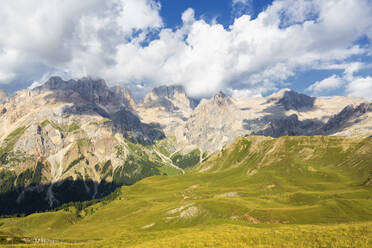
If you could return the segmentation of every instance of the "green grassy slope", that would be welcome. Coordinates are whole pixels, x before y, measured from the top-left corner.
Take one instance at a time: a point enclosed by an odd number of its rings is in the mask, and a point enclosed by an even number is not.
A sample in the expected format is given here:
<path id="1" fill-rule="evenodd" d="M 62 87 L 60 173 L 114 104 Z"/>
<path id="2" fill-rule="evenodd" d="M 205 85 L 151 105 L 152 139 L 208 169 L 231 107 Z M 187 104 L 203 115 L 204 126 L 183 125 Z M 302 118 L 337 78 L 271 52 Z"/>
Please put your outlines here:
<path id="1" fill-rule="evenodd" d="M 21 237 L 41 237 L 46 239 L 64 241 L 59 246 L 114 247 L 259 247 L 372 247 L 372 187 L 365 184 L 372 171 L 372 139 L 357 140 L 332 137 L 284 137 L 276 139 L 260 137 L 239 138 L 225 150 L 212 156 L 192 173 L 174 176 L 158 176 L 144 179 L 134 185 L 120 188 L 117 198 L 98 203 L 78 212 L 73 207 L 55 212 L 35 214 L 22 218 L 0 219 L 0 242 L 6 243 Z M 33 246 L 57 246 L 48 244 Z"/>

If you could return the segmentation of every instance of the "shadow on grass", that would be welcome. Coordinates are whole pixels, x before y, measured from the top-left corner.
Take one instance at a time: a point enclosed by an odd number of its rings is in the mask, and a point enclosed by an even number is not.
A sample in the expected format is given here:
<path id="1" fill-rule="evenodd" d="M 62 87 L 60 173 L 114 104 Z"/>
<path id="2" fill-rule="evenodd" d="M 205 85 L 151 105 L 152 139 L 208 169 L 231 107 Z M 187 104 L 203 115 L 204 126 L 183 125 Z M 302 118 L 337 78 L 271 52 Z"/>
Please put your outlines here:
<path id="1" fill-rule="evenodd" d="M 16 217 L 28 215 L 33 213 L 49 211 L 59 208 L 65 204 L 69 203 L 90 201 L 99 202 L 102 198 L 106 197 L 123 184 L 120 185 L 110 182 L 103 181 L 99 183 L 89 180 L 64 180 L 50 184 L 31 185 L 27 187 L 18 187 L 4 193 L 0 193 L 0 217 Z"/>

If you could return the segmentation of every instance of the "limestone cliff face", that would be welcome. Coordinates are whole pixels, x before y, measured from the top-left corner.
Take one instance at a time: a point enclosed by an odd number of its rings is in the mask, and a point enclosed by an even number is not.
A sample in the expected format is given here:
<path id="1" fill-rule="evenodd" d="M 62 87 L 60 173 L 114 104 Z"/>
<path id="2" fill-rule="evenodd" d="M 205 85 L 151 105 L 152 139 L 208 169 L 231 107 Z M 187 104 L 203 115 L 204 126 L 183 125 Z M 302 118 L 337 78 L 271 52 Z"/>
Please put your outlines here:
<path id="1" fill-rule="evenodd" d="M 157 124 L 152 125 L 143 123 L 134 111 L 134 103 L 123 88 L 110 90 L 104 81 L 88 78 L 66 81 L 54 76 L 46 84 L 33 90 L 26 90 L 18 92 L 0 106 L 3 110 L 0 115 L 0 175 L 11 180 L 6 182 L 7 188 L 19 193 L 14 199 L 21 205 L 30 194 L 46 194 L 42 197 L 51 207 L 70 200 L 64 196 L 75 193 L 57 194 L 65 181 L 78 181 L 83 182 L 77 192 L 84 191 L 85 199 L 91 199 L 101 196 L 114 185 L 130 184 L 144 177 L 159 174 L 163 163 L 148 146 L 153 144 L 156 140 L 164 138 L 164 133 Z M 49 185 L 44 187 L 36 187 L 32 185 Z"/>
<path id="2" fill-rule="evenodd" d="M 348 105 L 339 113 L 330 118 L 327 122 L 321 129 L 321 133 L 325 135 L 336 135 L 350 137 L 367 137 L 371 134 L 372 128 L 372 103 L 368 102 L 365 102 L 360 104 L 354 105 Z"/>
<path id="3" fill-rule="evenodd" d="M 125 106 L 126 106 L 133 110 L 134 109 L 136 108 L 136 102 L 133 97 L 129 89 L 126 88 L 119 85 L 118 85 L 111 88 L 111 92 L 113 93 L 115 100 L 124 105 Z"/>
<path id="4" fill-rule="evenodd" d="M 274 102 L 275 104 L 280 105 L 286 110 L 299 110 L 310 109 L 314 107 L 314 104 L 316 99 L 315 97 L 311 97 L 303 94 L 298 93 L 289 89 L 283 89 L 276 93 L 275 93 L 269 97 L 267 102 Z"/>
<path id="5" fill-rule="evenodd" d="M 190 99 L 187 96 L 183 86 L 162 86 L 153 89 L 145 98 L 143 102 L 143 105 L 148 108 L 161 107 L 171 111 L 178 110 L 182 111 L 187 110 L 192 107 Z"/>
<path id="6" fill-rule="evenodd" d="M 65 81 L 58 77 L 53 77 L 43 85 L 30 91 L 20 91 L 5 101 L 1 106 L 0 123 L 3 127 L 0 131 L 1 141 L 19 128 L 26 128 L 21 139 L 24 143 L 15 146 L 20 152 L 23 145 L 23 152 L 33 156 L 47 157 L 51 154 L 59 151 L 77 139 L 87 139 L 95 142 L 105 137 L 118 135 L 135 143 L 152 144 L 157 140 L 174 136 L 173 148 L 182 152 L 197 148 L 212 153 L 231 143 L 237 136 L 258 135 L 277 137 L 285 135 L 309 135 L 318 134 L 366 137 L 371 135 L 370 106 L 361 99 L 345 98 L 317 99 L 286 89 L 265 98 L 241 99 L 234 99 L 220 92 L 210 99 L 203 99 L 200 103 L 188 96 L 182 86 L 160 86 L 149 93 L 142 102 L 136 103 L 128 89 L 120 86 L 109 88 L 103 80 L 88 78 Z M 357 107 L 347 106 L 354 103 Z"/>
<path id="7" fill-rule="evenodd" d="M 245 130 L 243 129 L 241 116 L 235 114 L 239 113 L 238 107 L 230 97 L 226 96 L 223 92 L 219 92 L 212 99 L 203 99 L 199 105 L 196 108 L 190 117 L 182 127 L 183 131 L 183 137 L 177 137 L 179 141 L 183 139 L 186 144 L 191 144 L 199 148 L 203 151 L 213 152 L 220 149 L 224 146 L 231 143 L 237 136 L 245 134 Z"/>
<path id="8" fill-rule="evenodd" d="M 179 122 L 177 128 L 172 129 L 166 134 L 175 136 L 178 143 L 178 149 L 192 150 L 196 147 L 202 150 L 210 153 L 220 150 L 223 146 L 228 145 L 238 136 L 261 135 L 274 137 L 287 136 L 312 135 L 332 135 L 337 134 L 350 137 L 368 137 L 372 132 L 369 124 L 371 120 L 368 116 L 369 110 L 364 107 L 356 108 L 352 115 L 348 117 L 343 113 L 341 119 L 348 122 L 348 125 L 341 125 L 341 120 L 333 121 L 344 107 L 350 104 L 354 104 L 364 106 L 364 99 L 359 99 L 343 97 L 338 97 L 327 99 L 319 99 L 302 94 L 286 89 L 279 92 L 265 98 L 261 97 L 249 99 L 235 99 L 227 96 L 222 92 L 220 92 L 210 99 L 203 99 L 200 103 L 192 112 L 189 118 L 184 121 Z M 357 127 L 358 131 L 349 132 L 346 130 L 355 130 L 351 126 L 355 126 L 356 122 L 363 123 L 361 127 Z M 339 127 L 326 131 L 328 125 L 334 126 L 333 122 L 338 123 Z M 169 116 L 172 111 L 168 110 Z M 359 121 L 355 121 L 357 117 Z"/>
<path id="9" fill-rule="evenodd" d="M 198 101 L 187 96 L 185 89 L 181 86 L 162 86 L 153 89 L 149 94 L 147 94 L 143 101 L 137 104 L 136 111 L 143 121 L 147 123 L 159 123 L 162 127 L 167 136 L 179 136 L 179 134 L 183 132 L 181 128 L 190 117 L 198 103 Z"/>

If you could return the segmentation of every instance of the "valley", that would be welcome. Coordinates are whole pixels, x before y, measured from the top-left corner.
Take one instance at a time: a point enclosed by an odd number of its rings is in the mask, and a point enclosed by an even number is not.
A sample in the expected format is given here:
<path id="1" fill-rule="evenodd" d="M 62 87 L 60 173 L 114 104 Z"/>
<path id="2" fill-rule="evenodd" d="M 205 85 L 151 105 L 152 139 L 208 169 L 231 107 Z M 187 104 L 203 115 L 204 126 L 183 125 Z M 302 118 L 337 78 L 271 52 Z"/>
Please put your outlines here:
<path id="1" fill-rule="evenodd" d="M 99 202 L 78 207 L 72 205 L 53 212 L 33 214 L 26 217 L 1 219 L 0 232 L 11 240 L 24 237 L 37 237 L 62 243 L 53 243 L 53 247 L 90 247 L 94 246 L 107 247 L 208 247 L 212 246 L 229 247 L 232 241 L 236 247 L 246 247 L 251 245 L 255 247 L 365 247 L 371 246 L 372 218 L 372 189 L 369 183 L 372 169 L 372 138 L 354 139 L 316 136 L 310 137 L 288 137 L 272 138 L 259 136 L 239 137 L 227 148 L 214 154 L 192 171 L 182 175 L 166 176 L 156 176 L 144 179 L 131 186 L 118 188 L 112 196 Z"/>

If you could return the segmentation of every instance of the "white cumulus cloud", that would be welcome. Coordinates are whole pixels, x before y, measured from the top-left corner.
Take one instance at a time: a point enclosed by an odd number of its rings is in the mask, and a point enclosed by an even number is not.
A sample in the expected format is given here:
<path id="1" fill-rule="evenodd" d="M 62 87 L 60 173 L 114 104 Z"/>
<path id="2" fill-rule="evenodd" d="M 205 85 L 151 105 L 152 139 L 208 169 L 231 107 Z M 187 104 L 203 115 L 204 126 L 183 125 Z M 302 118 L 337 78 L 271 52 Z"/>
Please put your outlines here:
<path id="1" fill-rule="evenodd" d="M 0 15 L 1 24 L 0 31 L 0 75 L 6 75 L 0 78 L 0 83 L 8 83 L 12 80 L 27 80 L 32 81 L 41 74 L 51 71 L 69 71 L 73 75 L 77 75 L 95 70 L 97 66 L 107 65 L 115 62 L 110 58 L 116 51 L 116 46 L 132 38 L 134 32 L 141 31 L 145 32 L 154 29 L 162 27 L 163 23 L 159 14 L 160 4 L 152 0 L 112 0 L 108 1 L 94 0 L 83 0 L 79 1 L 71 0 L 41 0 L 37 1 L 19 0 L 5 0 L 1 2 Z"/>
<path id="2" fill-rule="evenodd" d="M 305 71 L 337 64 L 354 63 L 353 59 L 370 51 L 370 47 L 362 47 L 354 42 L 361 37 L 370 34 L 372 29 L 372 6 L 369 0 L 350 1 L 346 0 L 276 0 L 254 20 L 248 14 L 242 14 L 227 28 L 217 22 L 209 23 L 202 19 L 196 19 L 192 9 L 185 10 L 181 17 L 183 25 L 175 29 L 165 28 L 160 14 L 161 2 L 153 0 L 85 0 L 77 1 L 41 0 L 36 3 L 26 0 L 3 0 L 0 12 L 0 18 L 3 22 L 0 28 L 0 43 L 0 83 L 7 84 L 17 81 L 42 82 L 46 75 L 59 74 L 68 77 L 78 77 L 88 75 L 104 78 L 112 84 L 120 83 L 136 85 L 140 84 L 146 89 L 163 84 L 183 84 L 191 96 L 209 96 L 222 89 L 237 95 L 257 95 L 279 88 L 287 83 L 286 80 L 300 71 Z M 313 86 L 314 90 L 331 85 L 334 89 L 340 82 L 335 77 Z M 236 4 L 249 4 L 251 1 L 235 1 Z M 351 69 L 349 75 L 354 74 Z"/>
<path id="3" fill-rule="evenodd" d="M 328 93 L 326 92 L 332 91 L 338 89 L 342 87 L 344 83 L 344 80 L 336 75 L 332 75 L 332 76 L 322 80 L 316 82 L 307 88 L 308 91 L 311 91 L 317 94 Z"/>
<path id="4" fill-rule="evenodd" d="M 369 77 L 360 77 L 355 79 L 347 85 L 347 92 L 350 96 L 357 97 L 361 97 L 366 98 L 372 100 L 372 77 L 368 76 Z"/>

